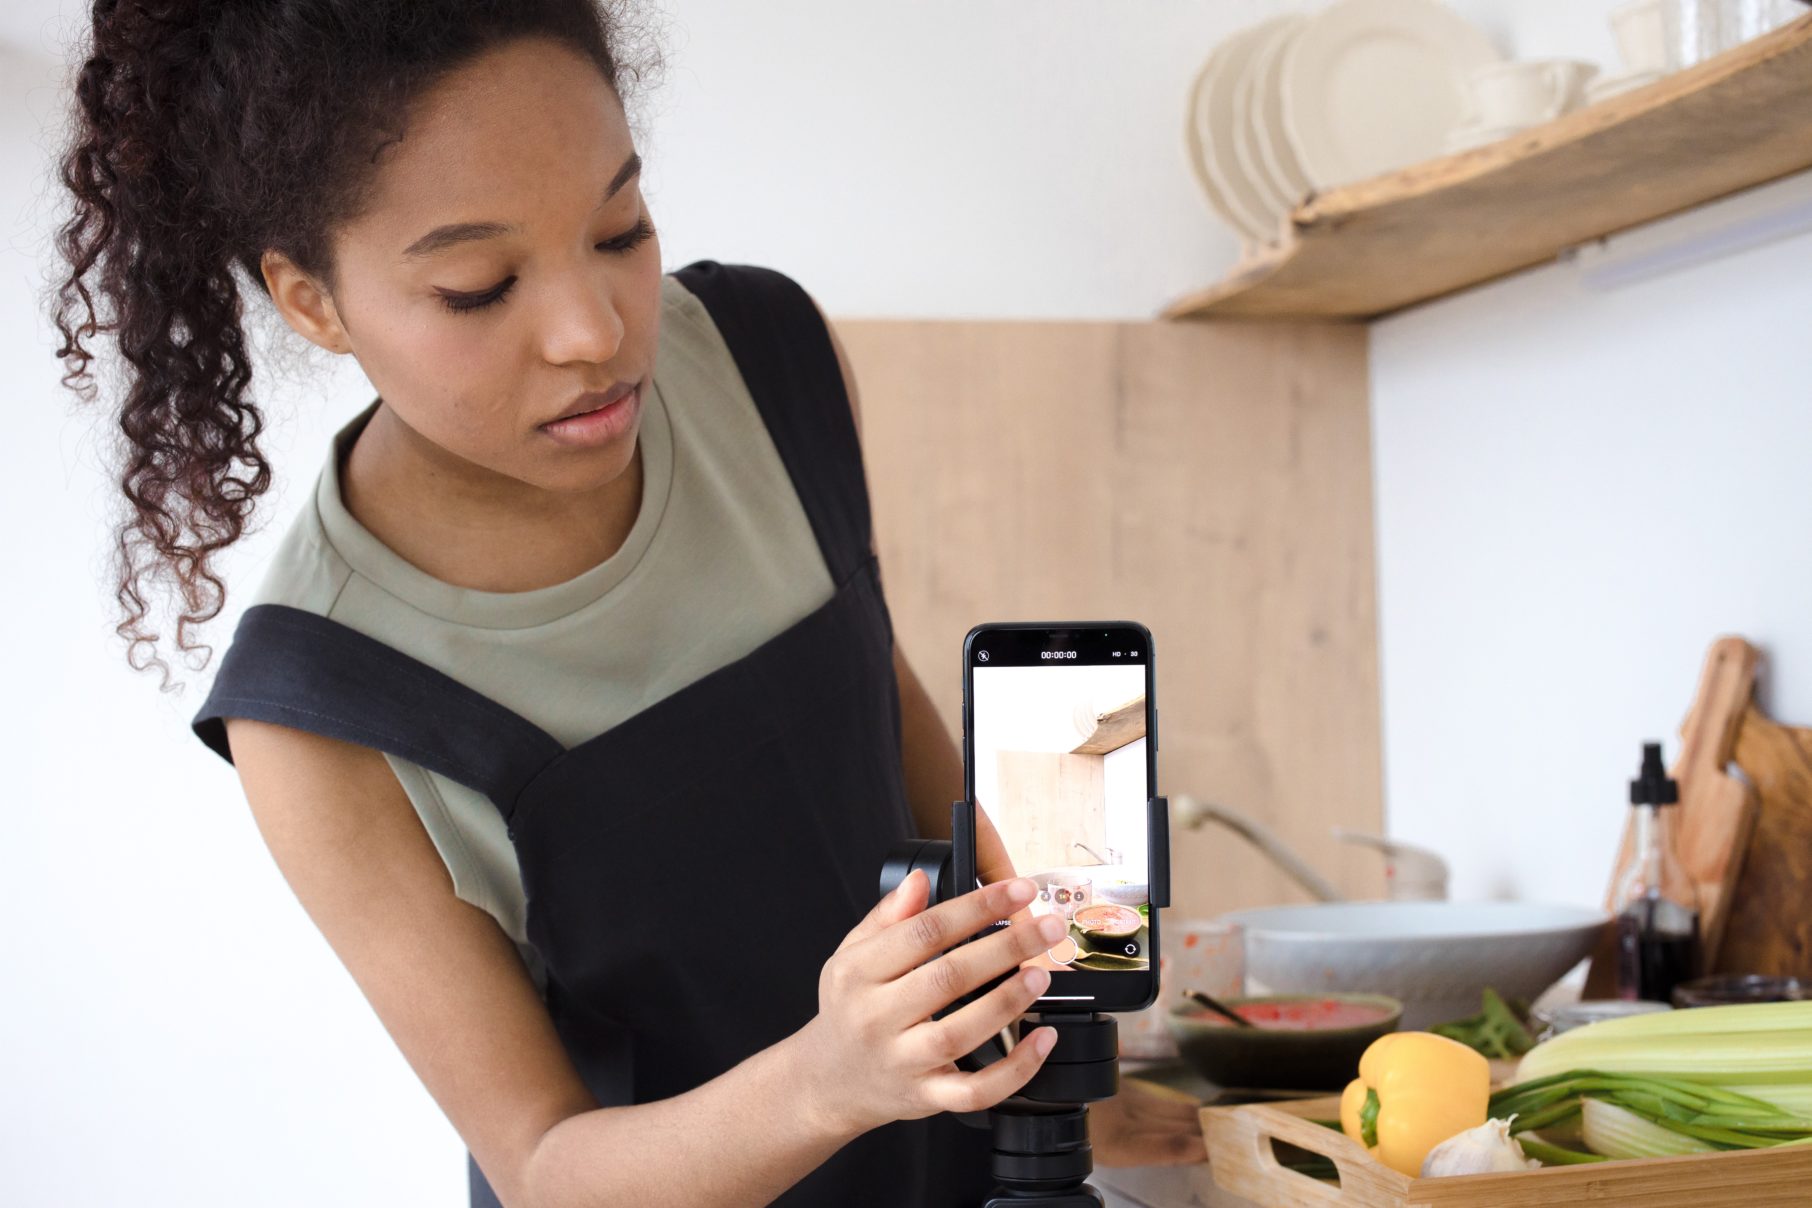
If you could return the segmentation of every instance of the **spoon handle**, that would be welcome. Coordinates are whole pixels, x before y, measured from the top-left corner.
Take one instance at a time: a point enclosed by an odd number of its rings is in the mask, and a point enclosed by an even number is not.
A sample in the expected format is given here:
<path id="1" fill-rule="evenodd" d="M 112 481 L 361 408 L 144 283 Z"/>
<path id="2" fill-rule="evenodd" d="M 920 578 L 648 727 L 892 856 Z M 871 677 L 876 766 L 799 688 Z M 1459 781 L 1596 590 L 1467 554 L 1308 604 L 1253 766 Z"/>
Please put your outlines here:
<path id="1" fill-rule="evenodd" d="M 1196 990 L 1185 991 L 1186 996 L 1215 1012 L 1231 1020 L 1235 1025 L 1245 1028 L 1256 1028 L 1256 1025 L 1204 993 Z"/>

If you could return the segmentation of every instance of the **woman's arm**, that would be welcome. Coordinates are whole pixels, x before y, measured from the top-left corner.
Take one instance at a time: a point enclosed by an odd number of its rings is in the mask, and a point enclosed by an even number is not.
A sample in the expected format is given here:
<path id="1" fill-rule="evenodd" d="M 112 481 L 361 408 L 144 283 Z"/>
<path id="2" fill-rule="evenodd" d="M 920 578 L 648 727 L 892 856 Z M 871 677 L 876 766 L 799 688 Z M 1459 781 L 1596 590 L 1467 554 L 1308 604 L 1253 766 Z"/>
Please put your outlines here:
<path id="1" fill-rule="evenodd" d="M 237 720 L 227 724 L 232 748 L 257 824 L 287 881 L 372 1005 L 395 1042 L 463 1139 L 505 1205 L 543 1208 L 604 1203 L 738 1206 L 768 1202 L 829 1157 L 853 1135 L 816 1115 L 798 1088 L 806 1083 L 794 1036 L 683 1096 L 633 1107 L 599 1108 L 568 1061 L 517 951 L 490 916 L 455 897 L 449 875 L 385 759 L 375 751 L 265 723 Z"/>

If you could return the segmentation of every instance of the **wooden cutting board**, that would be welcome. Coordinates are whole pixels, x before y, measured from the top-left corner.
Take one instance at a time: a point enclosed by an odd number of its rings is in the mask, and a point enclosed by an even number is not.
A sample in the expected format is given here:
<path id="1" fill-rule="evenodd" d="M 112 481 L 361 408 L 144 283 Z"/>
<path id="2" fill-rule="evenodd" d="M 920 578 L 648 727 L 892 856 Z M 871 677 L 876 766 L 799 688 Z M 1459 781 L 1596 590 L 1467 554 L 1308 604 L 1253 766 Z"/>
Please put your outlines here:
<path id="1" fill-rule="evenodd" d="M 1807 899 L 1812 890 L 1812 729 L 1779 725 L 1751 705 L 1742 718 L 1735 740 L 1735 761 L 1749 780 L 1759 802 L 1754 826 L 1728 908 L 1724 941 L 1711 968 L 1718 972 L 1771 974 L 1812 978 L 1812 912 Z"/>
<path id="2" fill-rule="evenodd" d="M 1738 733 L 1750 711 L 1759 656 L 1755 648 L 1739 637 L 1724 637 L 1713 643 L 1707 655 L 1693 704 L 1682 725 L 1680 754 L 1671 771 L 1681 790 L 1675 823 L 1677 854 L 1699 892 L 1701 936 L 1706 967 L 1716 969 L 1734 890 L 1748 853 L 1757 815 L 1757 798 L 1749 783 L 1727 771 L 1735 754 Z M 1585 990 L 1588 999 L 1615 995 L 1616 957 L 1614 929 L 1608 928 L 1594 954 Z M 1633 858 L 1633 823 L 1627 822 L 1607 894 L 1606 908 L 1614 910 L 1613 896 Z"/>

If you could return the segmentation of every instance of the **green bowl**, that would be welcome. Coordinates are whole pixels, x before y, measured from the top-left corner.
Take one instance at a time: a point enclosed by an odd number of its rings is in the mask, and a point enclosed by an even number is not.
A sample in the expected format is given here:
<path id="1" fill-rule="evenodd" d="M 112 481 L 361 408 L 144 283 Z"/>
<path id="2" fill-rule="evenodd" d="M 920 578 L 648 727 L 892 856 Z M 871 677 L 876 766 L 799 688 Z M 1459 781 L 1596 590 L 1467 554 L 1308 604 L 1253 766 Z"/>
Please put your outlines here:
<path id="1" fill-rule="evenodd" d="M 1247 1004 L 1329 1001 L 1387 1009 L 1389 1014 L 1377 1020 L 1349 1027 L 1309 1029 L 1242 1028 L 1224 1020 L 1218 1024 L 1198 1018 L 1207 1010 L 1188 1000 L 1173 1007 L 1165 1020 L 1183 1059 L 1206 1079 L 1223 1088 L 1311 1090 L 1341 1090 L 1356 1076 L 1360 1056 L 1374 1040 L 1397 1029 L 1403 1004 L 1387 996 L 1350 993 L 1327 993 L 1222 999 L 1230 1009 Z"/>

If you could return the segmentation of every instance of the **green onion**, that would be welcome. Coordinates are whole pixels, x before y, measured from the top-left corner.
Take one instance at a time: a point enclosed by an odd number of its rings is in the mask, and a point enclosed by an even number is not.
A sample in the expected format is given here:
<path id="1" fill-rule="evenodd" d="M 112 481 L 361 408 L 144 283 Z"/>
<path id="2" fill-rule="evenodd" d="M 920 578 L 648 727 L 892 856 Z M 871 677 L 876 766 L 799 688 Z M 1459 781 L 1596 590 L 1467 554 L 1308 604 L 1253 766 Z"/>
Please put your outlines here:
<path id="1" fill-rule="evenodd" d="M 1548 1143 L 1528 1134 L 1518 1136 L 1518 1141 L 1527 1157 L 1535 1158 L 1545 1165 L 1564 1165 L 1596 1163 L 1608 1160 L 1605 1155 L 1594 1152 L 1583 1152 Z"/>

